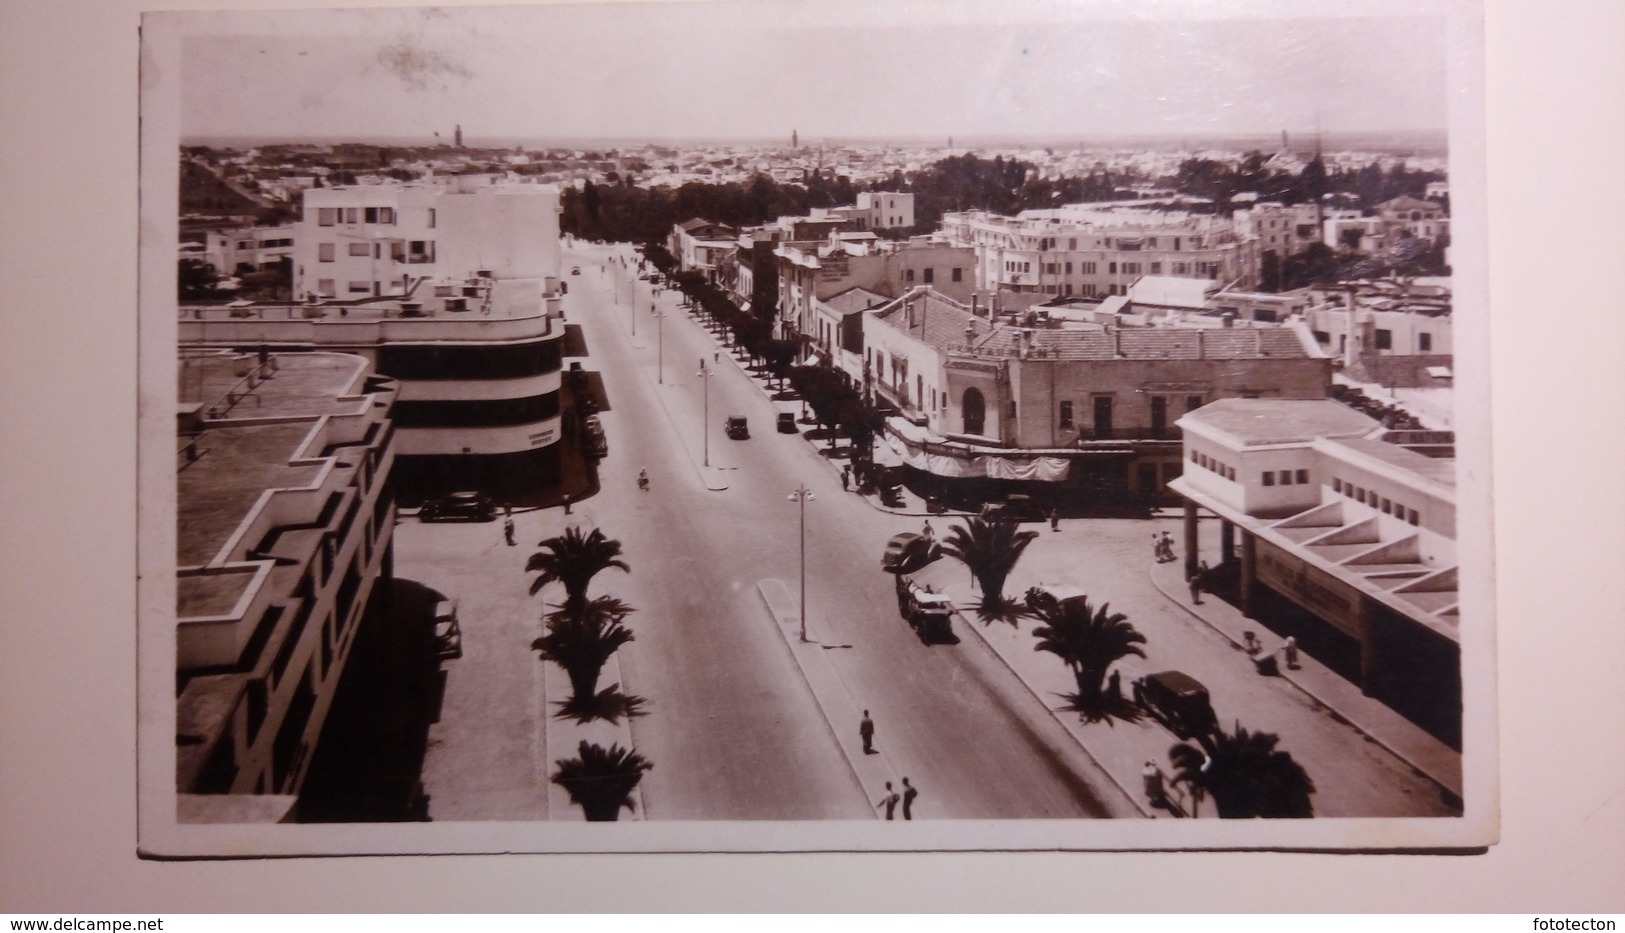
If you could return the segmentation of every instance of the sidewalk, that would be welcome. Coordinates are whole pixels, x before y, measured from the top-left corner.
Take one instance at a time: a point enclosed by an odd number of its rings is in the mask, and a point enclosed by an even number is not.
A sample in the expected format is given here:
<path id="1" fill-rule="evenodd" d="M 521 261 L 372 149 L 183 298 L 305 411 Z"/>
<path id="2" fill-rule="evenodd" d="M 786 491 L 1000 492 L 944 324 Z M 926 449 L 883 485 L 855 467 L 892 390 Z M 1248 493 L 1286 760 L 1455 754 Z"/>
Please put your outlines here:
<path id="1" fill-rule="evenodd" d="M 1460 799 L 1462 794 L 1461 755 L 1379 701 L 1364 695 L 1359 688 L 1301 651 L 1297 670 L 1280 665 L 1280 676 L 1346 721 L 1350 725 Z M 1243 644 L 1243 631 L 1253 631 L 1263 645 L 1263 655 L 1279 651 L 1284 641 L 1261 624 L 1245 617 L 1238 608 L 1208 593 L 1201 604 L 1192 606 L 1181 560 L 1151 565 L 1150 576 L 1155 586 L 1174 603 L 1230 640 L 1240 650 Z"/>

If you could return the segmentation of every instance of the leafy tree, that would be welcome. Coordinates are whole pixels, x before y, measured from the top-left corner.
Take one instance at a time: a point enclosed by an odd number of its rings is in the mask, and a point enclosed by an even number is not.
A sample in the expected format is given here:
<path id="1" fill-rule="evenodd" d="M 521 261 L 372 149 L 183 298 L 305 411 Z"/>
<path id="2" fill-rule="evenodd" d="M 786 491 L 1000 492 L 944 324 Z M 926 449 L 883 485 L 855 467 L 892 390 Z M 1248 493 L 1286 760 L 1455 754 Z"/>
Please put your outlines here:
<path id="1" fill-rule="evenodd" d="M 635 810 L 632 794 L 645 772 L 650 771 L 654 765 L 634 750 L 623 749 L 615 743 L 608 750 L 582 739 L 578 747 L 578 756 L 573 759 L 562 759 L 555 762 L 557 769 L 550 780 L 565 789 L 574 803 L 581 806 L 588 821 L 616 821 L 621 810 Z"/>
<path id="2" fill-rule="evenodd" d="M 546 634 L 534 640 L 532 646 L 544 660 L 559 664 L 571 681 L 572 695 L 563 705 L 559 715 L 584 721 L 600 717 L 613 721 L 624 715 L 638 715 L 642 698 L 621 694 L 618 684 L 598 693 L 597 685 L 603 666 L 619 648 L 634 640 L 634 634 L 621 622 L 634 610 L 613 597 L 598 597 L 584 605 L 578 614 L 562 607 L 545 617 Z"/>
<path id="3" fill-rule="evenodd" d="M 972 515 L 963 523 L 950 528 L 942 543 L 943 552 L 963 562 L 977 582 L 982 594 L 982 600 L 979 609 L 985 621 L 1007 615 L 1010 605 L 1003 595 L 1004 584 L 1026 548 L 1039 534 L 1034 531 L 1020 531 L 1014 522 L 998 520 L 988 521 Z"/>
<path id="4" fill-rule="evenodd" d="M 1095 609 L 1085 596 L 1038 604 L 1034 611 L 1041 624 L 1032 632 L 1038 640 L 1034 650 L 1052 653 L 1061 659 L 1073 673 L 1078 692 L 1068 696 L 1070 708 L 1082 713 L 1086 721 L 1093 722 L 1111 715 L 1132 719 L 1127 711 L 1133 707 L 1120 697 L 1106 696 L 1101 686 L 1112 664 L 1128 656 L 1144 657 L 1145 636 L 1128 623 L 1125 614 L 1111 612 L 1107 603 Z"/>
<path id="5" fill-rule="evenodd" d="M 584 535 L 577 526 L 571 526 L 561 535 L 544 540 L 537 545 L 544 549 L 531 555 L 526 564 L 526 571 L 540 573 L 530 584 L 530 595 L 538 593 L 544 586 L 555 581 L 563 584 L 567 595 L 564 607 L 567 612 L 581 614 L 586 604 L 586 590 L 593 577 L 603 570 L 614 568 L 629 572 L 628 564 L 618 558 L 622 550 L 620 542 L 608 538 L 597 528 Z"/>
<path id="6" fill-rule="evenodd" d="M 1203 797 L 1212 796 L 1220 818 L 1306 818 L 1314 815 L 1310 796 L 1316 791 L 1312 779 L 1290 754 L 1277 749 L 1278 735 L 1249 731 L 1237 724 L 1233 733 L 1218 731 L 1196 737 L 1199 747 L 1181 743 L 1170 748 L 1169 758 L 1174 770 L 1173 781 L 1189 786 L 1198 808 Z"/>

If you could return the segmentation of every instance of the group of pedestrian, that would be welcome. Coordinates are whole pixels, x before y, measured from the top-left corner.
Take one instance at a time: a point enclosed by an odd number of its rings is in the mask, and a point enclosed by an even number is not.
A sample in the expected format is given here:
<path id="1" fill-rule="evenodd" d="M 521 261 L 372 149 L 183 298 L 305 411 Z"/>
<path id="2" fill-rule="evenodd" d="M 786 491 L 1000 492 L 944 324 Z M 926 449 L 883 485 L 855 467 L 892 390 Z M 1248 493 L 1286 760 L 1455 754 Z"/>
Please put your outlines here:
<path id="1" fill-rule="evenodd" d="M 900 802 L 904 820 L 912 820 L 912 808 L 919 792 L 907 776 L 901 778 L 902 788 L 901 794 L 895 790 L 891 781 L 885 782 L 885 792 L 875 807 L 883 809 L 887 820 L 893 820 Z M 868 710 L 863 710 L 859 726 L 859 733 L 865 755 L 877 754 L 874 746 L 875 724 Z"/>
<path id="2" fill-rule="evenodd" d="M 1169 532 L 1163 531 L 1159 533 L 1153 533 L 1153 545 L 1154 557 L 1158 563 L 1172 562 L 1177 559 L 1175 555 L 1173 538 Z"/>

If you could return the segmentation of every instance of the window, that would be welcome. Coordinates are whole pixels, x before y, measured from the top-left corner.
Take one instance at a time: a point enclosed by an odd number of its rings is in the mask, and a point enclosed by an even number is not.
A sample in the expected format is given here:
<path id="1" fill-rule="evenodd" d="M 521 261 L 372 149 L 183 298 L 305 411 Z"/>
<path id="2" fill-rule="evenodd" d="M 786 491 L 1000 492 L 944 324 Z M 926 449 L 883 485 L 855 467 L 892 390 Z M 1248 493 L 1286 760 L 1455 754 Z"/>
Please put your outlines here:
<path id="1" fill-rule="evenodd" d="M 1111 396 L 1094 396 L 1093 402 L 1094 414 L 1094 437 L 1101 439 L 1111 439 L 1113 430 L 1113 400 Z"/>
<path id="2" fill-rule="evenodd" d="M 360 209 L 355 207 L 344 208 L 345 218 L 346 224 L 355 224 L 359 223 L 360 215 Z"/>
<path id="3" fill-rule="evenodd" d="M 369 244 L 364 242 L 348 244 L 348 255 L 355 257 L 366 257 L 370 256 L 372 251 Z"/>
<path id="4" fill-rule="evenodd" d="M 1114 276 L 1117 272 L 1117 262 L 1108 262 L 1108 274 L 1113 274 Z"/>
<path id="5" fill-rule="evenodd" d="M 1025 272 L 1031 272 L 1031 262 L 1023 262 L 1022 265 L 1023 266 L 1022 271 Z"/>
<path id="6" fill-rule="evenodd" d="M 1097 273 L 1097 264 L 1094 262 L 1082 262 L 1080 265 L 1080 271 L 1084 274 L 1092 275 Z"/>
<path id="7" fill-rule="evenodd" d="M 1150 429 L 1152 437 L 1159 439 L 1165 436 L 1167 429 L 1167 419 L 1168 399 L 1164 396 L 1152 396 L 1150 400 L 1151 408 L 1151 424 Z"/>
<path id="8" fill-rule="evenodd" d="M 1070 275 L 1073 273 L 1073 263 L 1069 261 L 1064 264 L 1065 274 Z"/>
<path id="9" fill-rule="evenodd" d="M 1299 469 L 1295 473 L 1296 482 L 1301 485 L 1307 485 L 1309 482 L 1309 473 L 1307 469 Z"/>
<path id="10" fill-rule="evenodd" d="M 1420 352 L 1425 353 L 1430 352 L 1432 348 L 1431 333 L 1418 333 L 1418 347 Z"/>
<path id="11" fill-rule="evenodd" d="M 915 281 L 915 270 L 911 269 L 907 269 L 905 272 L 905 281 L 911 283 Z"/>
<path id="12" fill-rule="evenodd" d="M 379 208 L 375 207 L 366 207 L 364 210 L 364 218 L 366 223 L 375 224 L 379 222 Z"/>
<path id="13" fill-rule="evenodd" d="M 934 268 L 927 267 L 923 271 L 923 282 L 926 284 L 932 284 L 934 281 Z"/>
<path id="14" fill-rule="evenodd" d="M 251 240 L 242 240 L 237 242 L 237 249 L 242 250 L 247 250 L 254 247 L 254 242 Z"/>
<path id="15" fill-rule="evenodd" d="M 324 297 L 332 297 L 336 296 L 336 281 L 330 278 L 318 279 L 317 293 Z"/>
<path id="16" fill-rule="evenodd" d="M 1380 501 L 1380 510 L 1385 514 L 1391 514 L 1392 508 L 1391 500 L 1383 496 Z"/>
<path id="17" fill-rule="evenodd" d="M 1187 275 L 1189 272 L 1189 267 L 1187 263 L 1181 262 L 1172 263 L 1172 273 L 1175 275 Z"/>
<path id="18" fill-rule="evenodd" d="M 1158 275 L 1162 274 L 1162 263 L 1160 261 L 1149 263 L 1149 274 L 1154 275 Z"/>
<path id="19" fill-rule="evenodd" d="M 1070 429 L 1074 426 L 1073 411 L 1073 403 L 1070 401 L 1063 401 L 1059 403 L 1059 427 L 1063 429 Z"/>
<path id="20" fill-rule="evenodd" d="M 1292 472 L 1289 470 L 1281 470 L 1279 473 L 1279 481 L 1280 485 L 1287 486 L 1293 484 Z"/>
<path id="21" fill-rule="evenodd" d="M 319 226 L 333 226 L 337 222 L 338 212 L 337 208 L 318 208 L 317 213 Z"/>
<path id="22" fill-rule="evenodd" d="M 1233 468 L 1227 466 L 1224 469 L 1224 474 L 1227 479 L 1231 481 L 1235 481 L 1235 472 Z"/>
<path id="23" fill-rule="evenodd" d="M 1200 408 L 1204 403 L 1204 397 L 1200 395 L 1190 395 L 1186 397 L 1185 406 L 1187 412 L 1194 411 Z"/>
<path id="24" fill-rule="evenodd" d="M 348 286 L 347 291 L 352 294 L 363 293 L 371 293 L 372 287 L 370 282 L 364 281 L 353 280 L 348 282 Z"/>
<path id="25" fill-rule="evenodd" d="M 962 275 L 963 269 L 956 267 L 951 270 L 951 282 L 958 283 L 962 281 Z"/>
<path id="26" fill-rule="evenodd" d="M 1384 329 L 1377 329 L 1375 332 L 1375 341 L 1376 349 L 1381 350 L 1387 350 L 1392 348 L 1392 331 Z"/>
<path id="27" fill-rule="evenodd" d="M 1343 490 L 1342 482 L 1340 478 L 1333 478 L 1332 482 L 1332 486 L 1334 493 L 1341 494 Z"/>
<path id="28" fill-rule="evenodd" d="M 336 246 L 332 243 L 322 243 L 318 245 L 318 260 L 321 262 L 331 262 L 335 261 L 336 251 Z"/>
<path id="29" fill-rule="evenodd" d="M 1077 250 L 1077 242 L 1076 238 L 1070 238 L 1069 241 L 1069 250 Z"/>
<path id="30" fill-rule="evenodd" d="M 1414 526 L 1419 525 L 1419 516 L 1417 511 L 1413 509 L 1406 509 L 1406 519 L 1408 523 Z"/>
<path id="31" fill-rule="evenodd" d="M 1200 463 L 1200 454 L 1196 451 L 1192 450 L 1189 455 L 1189 459 L 1194 463 Z"/>

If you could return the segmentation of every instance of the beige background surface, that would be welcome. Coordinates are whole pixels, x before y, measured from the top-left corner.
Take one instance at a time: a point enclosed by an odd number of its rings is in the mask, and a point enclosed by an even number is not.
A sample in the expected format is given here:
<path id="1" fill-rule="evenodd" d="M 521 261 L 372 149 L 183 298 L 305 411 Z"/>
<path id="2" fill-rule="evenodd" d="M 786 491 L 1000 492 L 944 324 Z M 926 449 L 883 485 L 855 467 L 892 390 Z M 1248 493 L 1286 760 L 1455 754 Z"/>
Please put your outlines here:
<path id="1" fill-rule="evenodd" d="M 1501 843 L 1482 856 L 1289 856 L 1278 853 L 397 858 L 164 863 L 136 859 L 134 762 L 135 292 L 138 1 L 91 0 L 55 5 L 0 0 L 0 491 L 0 911 L 777 910 L 1407 910 L 1584 912 L 1625 908 L 1625 578 L 1621 489 L 1625 428 L 1611 406 L 1625 395 L 1621 348 L 1625 303 L 1613 286 L 1625 247 L 1625 195 L 1612 167 L 1625 137 L 1625 10 L 1609 2 L 1487 2 L 1491 262 L 1493 308 L 1503 814 Z"/>

